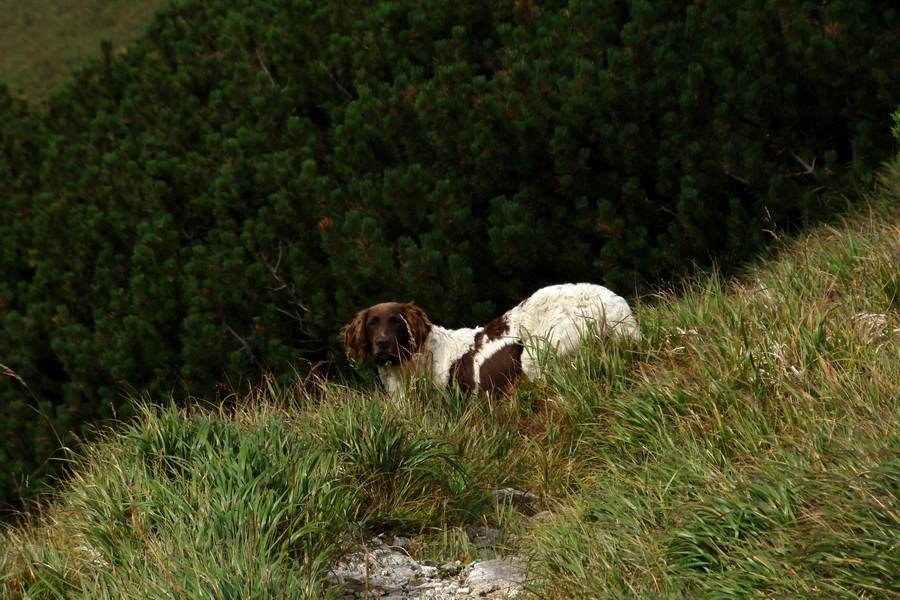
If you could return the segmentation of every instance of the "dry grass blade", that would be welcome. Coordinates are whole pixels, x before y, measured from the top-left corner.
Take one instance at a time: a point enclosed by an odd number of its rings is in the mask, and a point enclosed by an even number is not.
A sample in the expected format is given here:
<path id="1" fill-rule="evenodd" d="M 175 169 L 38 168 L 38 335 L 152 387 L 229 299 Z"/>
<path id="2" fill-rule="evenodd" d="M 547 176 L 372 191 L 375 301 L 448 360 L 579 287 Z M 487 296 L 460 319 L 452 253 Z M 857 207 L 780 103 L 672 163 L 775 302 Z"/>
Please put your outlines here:
<path id="1" fill-rule="evenodd" d="M 26 388 L 28 388 L 28 386 L 24 380 L 11 369 L 5 365 L 0 364 L 0 369 L 2 369 L 4 375 L 13 379 L 20 383 L 20 384 Z"/>

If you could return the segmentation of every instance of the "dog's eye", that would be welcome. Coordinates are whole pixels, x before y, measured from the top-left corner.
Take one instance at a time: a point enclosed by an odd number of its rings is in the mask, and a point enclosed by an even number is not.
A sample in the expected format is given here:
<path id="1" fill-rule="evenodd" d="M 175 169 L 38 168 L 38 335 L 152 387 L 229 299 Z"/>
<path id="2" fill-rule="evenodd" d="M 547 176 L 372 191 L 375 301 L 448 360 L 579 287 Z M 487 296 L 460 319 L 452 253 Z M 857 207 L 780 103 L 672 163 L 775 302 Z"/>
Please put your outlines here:
<path id="1" fill-rule="evenodd" d="M 396 325 L 400 324 L 404 321 L 398 316 L 391 316 L 389 320 L 390 323 Z"/>
<path id="2" fill-rule="evenodd" d="M 378 323 L 379 319 L 377 317 L 373 317 L 375 318 L 370 319 L 367 324 L 369 328 L 375 327 Z"/>

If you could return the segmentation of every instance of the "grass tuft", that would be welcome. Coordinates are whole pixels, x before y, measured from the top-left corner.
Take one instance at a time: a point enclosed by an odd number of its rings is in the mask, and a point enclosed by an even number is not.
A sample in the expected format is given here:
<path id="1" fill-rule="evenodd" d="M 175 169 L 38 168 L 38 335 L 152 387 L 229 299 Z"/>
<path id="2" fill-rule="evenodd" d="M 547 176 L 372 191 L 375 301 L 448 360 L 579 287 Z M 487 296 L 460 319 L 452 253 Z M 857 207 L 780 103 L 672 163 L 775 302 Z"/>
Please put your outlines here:
<path id="1" fill-rule="evenodd" d="M 5 592 L 11 598 L 214 597 L 277 597 L 289 589 L 292 597 L 318 598 L 328 591 L 327 570 L 341 550 L 341 537 L 350 516 L 355 494 L 338 481 L 336 457 L 315 446 L 310 438 L 287 426 L 283 415 L 269 407 L 256 406 L 256 414 L 229 415 L 223 411 L 183 411 L 175 407 L 144 408 L 140 419 L 89 448 L 87 455 L 79 460 L 81 467 L 53 507 L 26 523 L 21 541 L 6 551 L 12 574 Z"/>

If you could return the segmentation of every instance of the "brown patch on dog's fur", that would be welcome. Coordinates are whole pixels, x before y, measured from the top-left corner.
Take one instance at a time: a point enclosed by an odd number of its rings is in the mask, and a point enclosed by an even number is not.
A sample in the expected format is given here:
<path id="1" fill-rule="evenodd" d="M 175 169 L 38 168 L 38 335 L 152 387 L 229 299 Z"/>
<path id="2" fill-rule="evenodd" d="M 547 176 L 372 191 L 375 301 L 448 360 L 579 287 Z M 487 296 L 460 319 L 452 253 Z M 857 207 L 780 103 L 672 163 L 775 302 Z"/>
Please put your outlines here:
<path id="1" fill-rule="evenodd" d="M 522 373 L 521 365 L 522 345 L 511 339 L 508 344 L 499 348 L 481 364 L 478 375 L 480 391 L 490 394 L 507 392 L 515 381 Z M 501 339 L 509 333 L 509 327 L 505 317 L 499 317 L 487 325 L 476 335 L 472 348 L 453 363 L 450 372 L 451 381 L 455 381 L 462 391 L 467 393 L 476 390 L 475 365 L 475 357 L 482 352 L 485 343 Z"/>
<path id="2" fill-rule="evenodd" d="M 511 387 L 522 373 L 521 358 L 523 347 L 520 343 L 511 342 L 507 345 L 502 347 L 484 361 L 480 370 L 480 384 L 481 390 L 488 394 L 507 393 Z"/>
<path id="3" fill-rule="evenodd" d="M 494 340 L 503 337 L 509 333 L 509 326 L 504 315 L 493 320 L 484 327 L 479 335 L 483 335 L 489 340 Z"/>

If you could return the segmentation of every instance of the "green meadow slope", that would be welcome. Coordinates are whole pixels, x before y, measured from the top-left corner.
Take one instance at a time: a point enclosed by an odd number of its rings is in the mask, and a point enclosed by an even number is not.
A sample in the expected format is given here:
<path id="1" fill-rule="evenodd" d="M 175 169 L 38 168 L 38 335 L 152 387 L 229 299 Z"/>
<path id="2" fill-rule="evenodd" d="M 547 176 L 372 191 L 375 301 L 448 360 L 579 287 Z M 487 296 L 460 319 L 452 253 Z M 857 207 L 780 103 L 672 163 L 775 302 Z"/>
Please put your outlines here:
<path id="1" fill-rule="evenodd" d="M 61 2 L 52 0 L 31 0 L 24 2 L 13 0 L 0 0 L 0 22 L 4 23 L 3 35 L 0 39 L 0 83 L 6 84 L 14 94 L 22 93 L 31 100 L 40 101 L 72 77 L 72 72 L 83 67 L 88 59 L 100 56 L 100 40 L 109 40 L 117 50 L 135 41 L 148 25 L 155 10 L 166 3 L 162 0 L 81 0 Z"/>
<path id="2" fill-rule="evenodd" d="M 467 561 L 477 554 L 462 533 L 467 526 L 488 525 L 516 535 L 491 553 L 525 555 L 530 561 L 530 592 L 540 598 L 734 598 L 767 597 L 892 598 L 900 594 L 900 385 L 900 218 L 900 163 L 890 166 L 867 211 L 785 243 L 777 254 L 734 280 L 704 275 L 679 293 L 643 299 L 636 308 L 646 340 L 630 347 L 597 343 L 577 358 L 553 366 L 546 380 L 522 384 L 511 398 L 471 400 L 422 388 L 402 410 L 390 405 L 379 391 L 325 385 L 317 397 L 268 383 L 234 405 L 179 410 L 162 398 L 146 398 L 139 418 L 105 434 L 72 461 L 73 477 L 16 524 L 2 530 L 0 598 L 74 598 L 329 597 L 337 594 L 327 581 L 328 564 L 355 541 L 384 531 L 409 536 L 413 556 Z M 527 510 L 493 505 L 489 491 L 508 486 L 534 493 L 541 499 Z"/>

